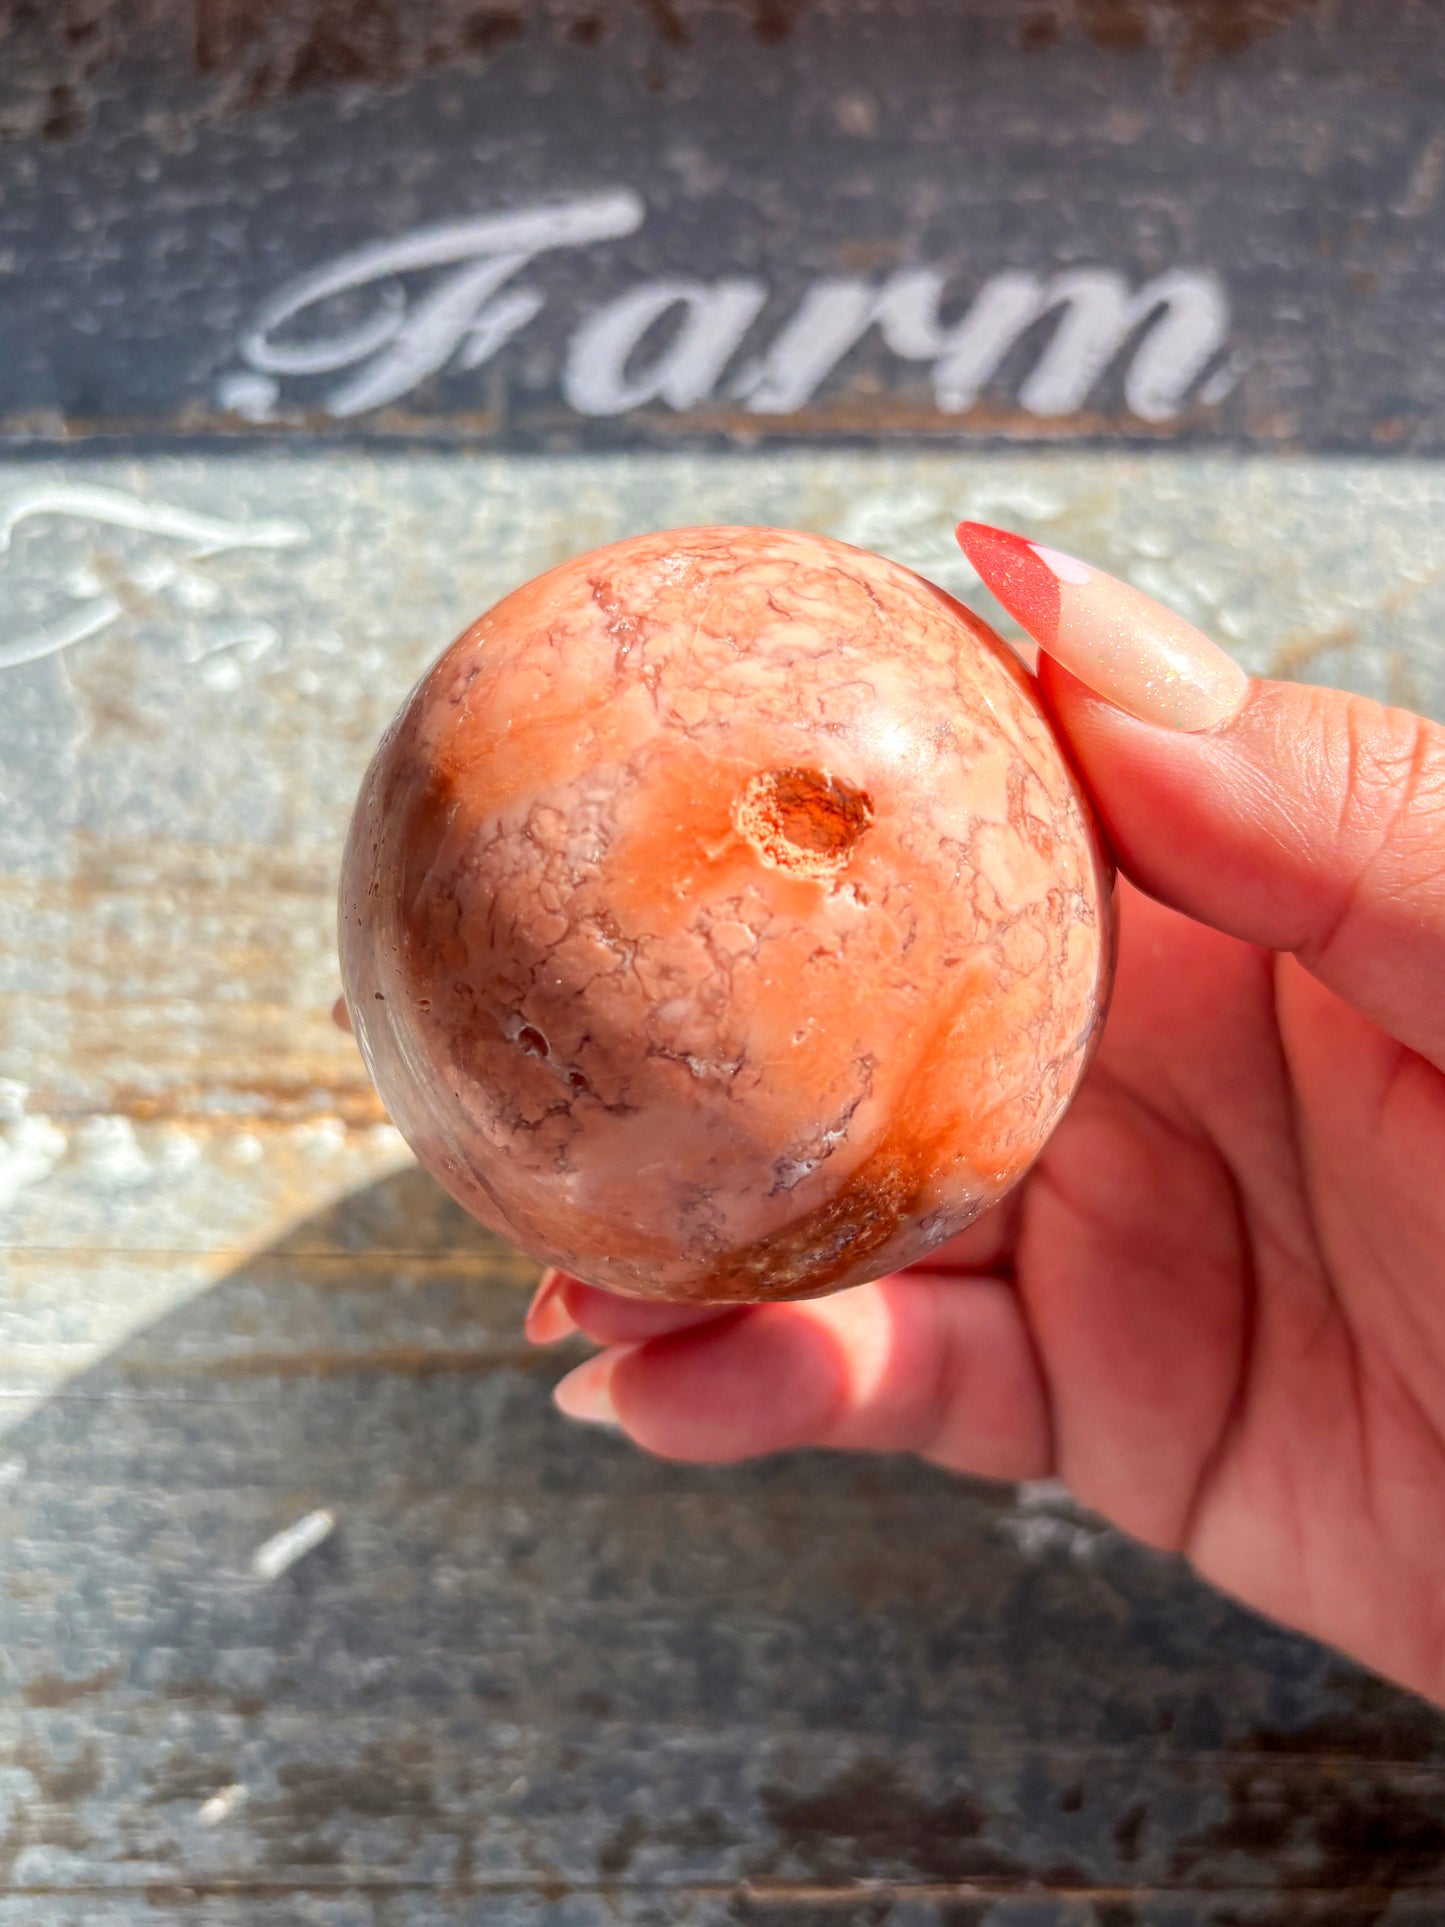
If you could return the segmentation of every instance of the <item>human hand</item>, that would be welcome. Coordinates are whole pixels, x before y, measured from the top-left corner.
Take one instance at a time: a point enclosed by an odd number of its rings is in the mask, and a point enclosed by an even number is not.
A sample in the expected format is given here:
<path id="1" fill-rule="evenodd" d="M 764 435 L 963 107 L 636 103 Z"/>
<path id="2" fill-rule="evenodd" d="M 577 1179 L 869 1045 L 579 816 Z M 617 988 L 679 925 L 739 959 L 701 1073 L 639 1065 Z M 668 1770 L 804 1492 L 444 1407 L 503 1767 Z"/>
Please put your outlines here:
<path id="1" fill-rule="evenodd" d="M 554 1274 L 542 1284 L 527 1329 L 541 1343 L 578 1328 L 604 1348 L 557 1388 L 564 1413 L 619 1426 L 644 1449 L 675 1459 L 717 1463 L 803 1446 L 910 1452 L 961 1473 L 1013 1480 L 1052 1476 L 1131 1535 L 1187 1556 L 1206 1580 L 1445 1703 L 1445 730 L 1413 715 L 1326 690 L 1246 680 L 1210 642 L 1134 590 L 1016 538 L 966 524 L 959 536 L 987 582 L 1041 643 L 1040 684 L 1090 789 L 1120 864 L 1121 945 L 1115 999 L 1099 1052 L 1073 1107 L 1020 1189 L 968 1232 L 910 1271 L 822 1300 L 714 1310 L 629 1302 Z"/>

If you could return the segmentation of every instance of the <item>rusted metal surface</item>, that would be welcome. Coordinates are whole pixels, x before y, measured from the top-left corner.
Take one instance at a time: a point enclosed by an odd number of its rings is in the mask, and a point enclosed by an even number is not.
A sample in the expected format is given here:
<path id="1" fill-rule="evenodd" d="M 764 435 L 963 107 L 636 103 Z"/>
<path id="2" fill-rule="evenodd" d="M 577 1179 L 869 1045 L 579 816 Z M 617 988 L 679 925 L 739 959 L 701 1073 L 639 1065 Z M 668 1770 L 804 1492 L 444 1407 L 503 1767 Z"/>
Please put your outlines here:
<path id="1" fill-rule="evenodd" d="M 333 873 L 352 792 L 375 738 L 419 668 L 491 598 L 562 555 L 641 527 L 739 519 L 817 528 L 898 556 L 986 607 L 948 532 L 962 513 L 1024 526 L 1153 587 L 1225 637 L 1250 666 L 1332 679 L 1445 712 L 1445 475 L 1430 465 L 1022 455 L 967 464 L 935 453 L 522 459 L 249 453 L 0 470 L 0 1393 L 0 1927 L 123 1927 L 171 1919 L 215 1927 L 672 1927 L 834 1927 L 1225 1927 L 1226 1923 L 1410 1924 L 1445 1919 L 1445 1720 L 1222 1601 L 1044 1489 L 989 1491 L 913 1466 L 817 1457 L 725 1472 L 663 1467 L 556 1419 L 545 1395 L 558 1363 L 527 1354 L 518 1328 L 531 1266 L 472 1227 L 415 1172 L 369 1096 L 351 1042 L 334 1031 Z"/>

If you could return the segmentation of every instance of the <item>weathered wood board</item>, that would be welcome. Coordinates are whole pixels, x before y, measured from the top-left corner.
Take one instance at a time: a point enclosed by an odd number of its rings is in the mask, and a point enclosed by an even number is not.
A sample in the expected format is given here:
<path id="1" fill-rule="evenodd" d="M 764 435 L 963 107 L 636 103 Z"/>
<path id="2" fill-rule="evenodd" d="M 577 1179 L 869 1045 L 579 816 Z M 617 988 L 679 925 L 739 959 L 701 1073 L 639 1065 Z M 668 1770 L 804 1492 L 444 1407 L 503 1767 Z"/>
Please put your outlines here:
<path id="1" fill-rule="evenodd" d="M 918 436 L 968 442 L 1179 443 L 1382 452 L 1445 450 L 1445 362 L 1437 350 L 1445 295 L 1445 40 L 1425 0 L 729 0 L 7 0 L 0 7 L 0 432 L 57 444 L 82 436 L 425 436 L 524 447 Z"/>
<path id="2" fill-rule="evenodd" d="M 469 1225 L 412 1167 L 329 1016 L 339 839 L 365 758 L 414 675 L 486 603 L 550 562 L 628 531 L 707 520 L 795 524 L 882 549 L 988 609 L 949 535 L 961 514 L 1023 527 L 1163 594 L 1261 670 L 1335 682 L 1445 715 L 1444 39 L 1427 0 L 515 0 L 0 0 L 0 1927 L 675 1927 L 1422 1927 L 1445 1920 L 1445 1719 L 1216 1597 L 1045 1489 L 987 1490 L 913 1466 L 816 1457 L 718 1473 L 660 1466 L 558 1419 L 519 1325 L 532 1267 Z"/>
<path id="3" fill-rule="evenodd" d="M 948 533 L 962 512 L 1024 525 L 1154 587 L 1226 637 L 1252 667 L 1330 678 L 1445 711 L 1445 473 L 1430 464 L 1116 455 L 680 454 L 533 458 L 240 452 L 11 463 L 0 483 L 0 1098 L 0 1927 L 293 1927 L 665 1927 L 833 1927 L 1224 1927 L 1224 1923 L 1429 1923 L 1445 1918 L 1445 1719 L 1225 1603 L 1044 1490 L 968 1488 L 919 1467 L 816 1457 L 721 1473 L 663 1467 L 560 1421 L 546 1399 L 558 1361 L 528 1356 L 518 1332 L 530 1266 L 468 1225 L 415 1171 L 374 1105 L 351 1043 L 331 1028 L 333 877 L 350 795 L 380 728 L 424 661 L 494 595 L 563 554 L 638 527 L 734 519 L 805 525 L 886 550 L 984 604 Z M 279 1535 L 303 1522 L 314 1545 L 289 1563 Z"/>

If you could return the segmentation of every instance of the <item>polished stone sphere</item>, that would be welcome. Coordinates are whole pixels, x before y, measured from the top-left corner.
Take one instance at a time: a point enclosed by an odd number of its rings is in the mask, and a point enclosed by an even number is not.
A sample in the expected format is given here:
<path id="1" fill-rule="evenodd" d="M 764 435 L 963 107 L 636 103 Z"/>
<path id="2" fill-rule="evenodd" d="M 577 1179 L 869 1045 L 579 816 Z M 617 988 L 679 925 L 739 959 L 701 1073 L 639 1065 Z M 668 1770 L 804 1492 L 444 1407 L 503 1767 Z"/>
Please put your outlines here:
<path id="1" fill-rule="evenodd" d="M 1025 671 L 980 619 L 906 568 L 831 540 L 773 529 L 703 528 L 640 536 L 570 561 L 519 588 L 478 620 L 426 674 L 380 745 L 359 796 L 345 855 L 339 925 L 347 1008 L 382 1101 L 422 1162 L 473 1215 L 541 1259 L 615 1292 L 675 1300 L 744 1301 L 817 1295 L 921 1259 L 1007 1192 L 1036 1156 L 1076 1090 L 1104 1012 L 1112 957 L 1110 880 L 1086 802 Z"/>

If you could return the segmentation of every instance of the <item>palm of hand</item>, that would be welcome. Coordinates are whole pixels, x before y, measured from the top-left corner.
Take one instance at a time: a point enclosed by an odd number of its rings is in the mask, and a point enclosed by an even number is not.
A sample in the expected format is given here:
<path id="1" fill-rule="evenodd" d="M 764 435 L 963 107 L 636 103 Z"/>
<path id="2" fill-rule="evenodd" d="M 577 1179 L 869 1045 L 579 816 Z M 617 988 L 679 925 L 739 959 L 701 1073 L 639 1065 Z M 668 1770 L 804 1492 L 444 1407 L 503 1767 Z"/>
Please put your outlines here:
<path id="1" fill-rule="evenodd" d="M 1121 882 L 1122 939 L 1116 999 L 1098 1058 L 1074 1107 L 1023 1189 L 1001 1250 L 1028 1326 L 1049 1466 L 1084 1500 L 1142 1539 L 1185 1552 L 1206 1576 L 1261 1609 L 1336 1642 L 1429 1692 L 1445 1688 L 1445 1077 L 1333 996 L 1292 960 L 1230 939 L 1161 906 Z M 931 1456 L 962 1465 L 945 1430 Z"/>
<path id="2" fill-rule="evenodd" d="M 578 1328 L 607 1349 L 568 1375 L 555 1395 L 570 1416 L 619 1425 L 646 1450 L 691 1461 L 733 1460 L 799 1446 L 914 1452 L 954 1471 L 1017 1480 L 1052 1474 L 1129 1533 L 1189 1557 L 1207 1579 L 1445 1703 L 1445 1018 L 1439 992 L 1445 947 L 1445 731 L 1406 712 L 1287 682 L 1252 684 L 1223 724 L 1129 709 L 1145 669 L 1168 691 L 1177 666 L 1158 640 L 1178 619 L 1091 575 L 1063 642 L 1096 676 L 1092 687 L 1043 652 L 1039 685 L 1072 751 L 1121 868 L 1178 911 L 1120 881 L 1121 949 L 1113 1012 L 1077 1100 L 1032 1171 L 1006 1204 L 909 1272 L 815 1301 L 724 1310 L 623 1301 L 566 1278 L 544 1283 L 527 1328 L 542 1343 Z M 1224 660 L 1192 630 L 1185 638 L 1208 688 Z"/>
<path id="3" fill-rule="evenodd" d="M 565 1411 L 615 1419 L 647 1450 L 691 1461 L 727 1461 L 806 1445 L 916 1453 L 956 1472 L 1018 1480 L 1052 1475 L 1130 1534 L 1185 1555 L 1216 1585 L 1439 1700 L 1445 1688 L 1445 1075 L 1345 1003 L 1288 955 L 1239 941 L 1156 902 L 1120 880 L 1120 966 L 1110 1021 L 1077 1100 L 1027 1179 L 1007 1203 L 911 1271 L 812 1302 L 699 1309 L 623 1300 L 568 1280 L 563 1324 L 544 1309 L 532 1335 L 552 1338 L 575 1326 L 609 1349 L 558 1390 Z M 1358 928 L 1349 962 L 1360 976 Z"/>

